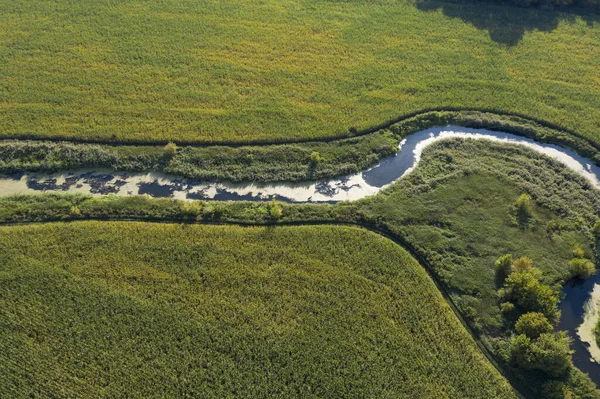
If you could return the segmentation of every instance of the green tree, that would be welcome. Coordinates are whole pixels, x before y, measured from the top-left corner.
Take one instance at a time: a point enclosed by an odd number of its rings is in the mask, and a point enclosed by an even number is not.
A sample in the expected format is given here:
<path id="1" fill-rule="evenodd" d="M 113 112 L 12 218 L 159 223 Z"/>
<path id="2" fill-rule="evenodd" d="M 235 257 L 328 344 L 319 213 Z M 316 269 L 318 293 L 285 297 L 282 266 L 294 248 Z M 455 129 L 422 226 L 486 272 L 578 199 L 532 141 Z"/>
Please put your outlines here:
<path id="1" fill-rule="evenodd" d="M 595 265 L 591 260 L 583 258 L 573 258 L 569 263 L 570 272 L 573 277 L 577 277 L 582 279 L 586 279 L 592 275 L 595 271 Z"/>
<path id="2" fill-rule="evenodd" d="M 515 330 L 519 335 L 523 334 L 532 339 L 538 338 L 541 334 L 545 333 L 549 333 L 553 331 L 553 327 L 546 317 L 542 313 L 536 312 L 530 312 L 522 315 L 518 320 L 515 326 Z"/>
<path id="3" fill-rule="evenodd" d="M 570 339 L 566 332 L 554 333 L 543 333 L 536 339 L 532 339 L 524 334 L 518 335 L 511 340 L 510 347 L 511 361 L 518 367 L 526 369 L 535 369 L 540 370 L 553 377 L 563 376 L 572 365 L 571 356 L 573 352 L 570 348 Z"/>
<path id="4" fill-rule="evenodd" d="M 541 283 L 538 278 L 539 271 L 533 267 L 531 270 L 511 273 L 506 280 L 503 288 L 501 294 L 507 300 L 518 306 L 521 311 L 526 312 L 540 312 L 553 323 L 558 319 L 557 305 L 558 299 L 550 287 Z"/>

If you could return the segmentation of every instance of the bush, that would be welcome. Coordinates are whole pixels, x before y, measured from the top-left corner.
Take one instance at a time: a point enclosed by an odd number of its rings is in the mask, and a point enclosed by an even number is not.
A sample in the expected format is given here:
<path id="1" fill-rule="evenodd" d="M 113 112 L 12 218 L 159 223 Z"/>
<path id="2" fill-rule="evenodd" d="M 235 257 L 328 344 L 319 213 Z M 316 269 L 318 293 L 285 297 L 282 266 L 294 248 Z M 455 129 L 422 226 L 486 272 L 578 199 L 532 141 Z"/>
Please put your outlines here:
<path id="1" fill-rule="evenodd" d="M 514 304 L 510 302 L 501 302 L 499 306 L 503 317 L 507 320 L 512 321 L 516 318 L 517 314 L 516 309 Z"/>
<path id="2" fill-rule="evenodd" d="M 215 202 L 202 207 L 202 218 L 209 220 L 218 220 L 226 216 L 229 212 L 227 205 L 219 202 Z"/>
<path id="3" fill-rule="evenodd" d="M 181 210 L 183 214 L 183 215 L 191 217 L 196 218 L 202 213 L 202 203 L 198 201 L 184 201 L 186 202 L 182 202 Z"/>
<path id="4" fill-rule="evenodd" d="M 577 245 L 576 244 L 573 248 L 572 253 L 574 258 L 584 258 L 585 256 L 585 252 L 581 246 Z"/>
<path id="5" fill-rule="evenodd" d="M 515 203 L 516 213 L 518 224 L 523 227 L 528 225 L 533 216 L 533 212 L 532 199 L 530 195 L 524 193 L 520 195 L 517 199 Z"/>
<path id="6" fill-rule="evenodd" d="M 163 147 L 165 153 L 170 156 L 174 156 L 177 152 L 178 148 L 176 144 L 174 142 L 170 142 Z"/>
<path id="7" fill-rule="evenodd" d="M 322 160 L 321 156 L 319 152 L 313 151 L 310 156 L 310 162 L 312 166 L 315 166 L 319 164 Z"/>
<path id="8" fill-rule="evenodd" d="M 556 380 L 551 380 L 543 384 L 542 389 L 542 397 L 546 399 L 573 399 L 577 397 L 572 392 L 563 382 Z"/>
<path id="9" fill-rule="evenodd" d="M 512 264 L 512 271 L 517 272 L 532 272 L 535 274 L 537 269 L 534 268 L 534 265 L 533 260 L 527 257 L 522 257 L 515 260 Z"/>
<path id="10" fill-rule="evenodd" d="M 558 317 L 557 306 L 558 298 L 549 286 L 543 284 L 539 281 L 537 269 L 533 268 L 531 270 L 511 273 L 506 280 L 503 288 L 501 292 L 505 299 L 514 303 L 522 312 L 540 312 L 552 322 L 556 321 Z"/>
<path id="11" fill-rule="evenodd" d="M 532 339 L 538 338 L 541 334 L 545 333 L 549 333 L 553 331 L 553 327 L 548 320 L 542 313 L 536 312 L 528 312 L 530 313 L 523 314 L 518 320 L 515 326 L 515 330 L 519 335 L 523 334 Z"/>
<path id="12" fill-rule="evenodd" d="M 524 334 L 518 335 L 511 340 L 510 347 L 511 361 L 518 367 L 526 369 L 535 369 L 540 370 L 553 377 L 558 377 L 564 375 L 571 366 L 572 368 L 571 356 L 573 352 L 570 348 L 570 339 L 565 331 L 557 334 L 547 333 L 543 333 L 536 339 L 532 339 Z"/>
<path id="13" fill-rule="evenodd" d="M 569 269 L 572 277 L 577 277 L 581 279 L 586 279 L 593 275 L 595 271 L 595 265 L 591 260 L 583 258 L 573 258 L 569 263 Z"/>
<path id="14" fill-rule="evenodd" d="M 511 273 L 512 269 L 513 259 L 511 254 L 507 254 L 500 257 L 496 260 L 495 265 L 496 273 L 499 279 L 503 282 L 506 278 Z"/>
<path id="15" fill-rule="evenodd" d="M 597 220 L 593 227 L 593 229 L 592 231 L 594 236 L 598 239 L 600 239 L 600 219 L 598 222 Z"/>
<path id="16" fill-rule="evenodd" d="M 272 219 L 276 220 L 281 218 L 283 214 L 282 207 L 277 201 L 273 200 L 269 203 L 268 208 L 269 215 Z"/>

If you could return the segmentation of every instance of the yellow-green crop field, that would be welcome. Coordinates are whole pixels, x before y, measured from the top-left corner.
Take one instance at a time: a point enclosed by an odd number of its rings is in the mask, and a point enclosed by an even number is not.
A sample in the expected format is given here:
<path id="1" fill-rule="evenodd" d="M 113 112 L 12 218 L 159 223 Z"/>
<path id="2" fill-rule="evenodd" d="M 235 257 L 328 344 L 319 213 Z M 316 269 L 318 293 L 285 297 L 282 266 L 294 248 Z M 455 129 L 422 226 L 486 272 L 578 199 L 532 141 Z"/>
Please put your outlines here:
<path id="1" fill-rule="evenodd" d="M 17 0 L 0 2 L 0 137 L 26 137 L 113 141 L 172 141 L 189 142 L 287 141 L 346 135 L 350 129 L 363 129 L 401 115 L 429 108 L 449 107 L 482 108 L 522 114 L 572 129 L 600 141 L 600 23 L 597 17 L 481 3 L 416 2 L 403 0 L 354 1 L 298 0 L 119 0 L 77 1 Z"/>
<path id="2" fill-rule="evenodd" d="M 157 224 L 137 222 L 77 222 L 0 227 L 0 397 L 111 397 L 278 397 L 515 398 L 509 385 L 482 355 L 422 267 L 399 246 L 376 234 L 358 228 L 326 226 L 302 227 L 252 227 Z"/>

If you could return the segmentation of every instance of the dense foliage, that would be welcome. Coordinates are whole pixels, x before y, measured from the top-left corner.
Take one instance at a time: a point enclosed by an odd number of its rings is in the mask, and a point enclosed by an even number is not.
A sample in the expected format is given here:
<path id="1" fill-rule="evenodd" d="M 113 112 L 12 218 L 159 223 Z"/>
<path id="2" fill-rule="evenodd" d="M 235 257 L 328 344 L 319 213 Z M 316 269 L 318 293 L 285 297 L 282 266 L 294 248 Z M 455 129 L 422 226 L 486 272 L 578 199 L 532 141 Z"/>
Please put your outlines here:
<path id="1" fill-rule="evenodd" d="M 520 8 L 483 2 L 430 2 L 431 12 L 420 1 L 404 0 L 297 1 L 203 0 L 124 1 L 102 0 L 91 2 L 19 0 L 0 2 L 0 91 L 2 136 L 138 142 L 220 142 L 281 141 L 347 136 L 405 114 L 443 107 L 486 109 L 524 114 L 573 129 L 599 141 L 600 137 L 600 87 L 597 83 L 599 48 L 597 18 L 545 10 Z"/>
<path id="2" fill-rule="evenodd" d="M 511 359 L 517 367 L 528 369 L 533 369 L 540 370 L 554 377 L 559 377 L 565 375 L 572 366 L 571 357 L 573 352 L 570 348 L 570 339 L 565 331 L 560 333 L 542 333 L 539 337 L 532 339 L 524 334 L 515 336 L 511 342 Z"/>
<path id="3" fill-rule="evenodd" d="M 324 226 L 302 227 L 260 227 L 210 226 L 113 222 L 79 222 L 24 226 L 1 226 L 0 230 L 0 397 L 111 397 L 281 397 L 516 398 L 514 391 L 479 351 L 422 267 L 394 242 L 359 228 Z"/>
<path id="4" fill-rule="evenodd" d="M 538 338 L 541 334 L 546 333 L 550 333 L 554 330 L 548 319 L 542 313 L 536 312 L 530 312 L 522 315 L 518 320 L 515 326 L 515 330 L 518 335 L 523 334 L 532 339 Z"/>
<path id="5" fill-rule="evenodd" d="M 502 292 L 503 299 L 515 304 L 518 311 L 523 313 L 530 312 L 539 312 L 552 322 L 556 322 L 558 317 L 557 312 L 557 307 L 558 297 L 549 286 L 543 284 L 539 281 L 539 277 L 531 270 L 526 270 L 519 272 L 515 271 L 506 278 Z"/>
<path id="6" fill-rule="evenodd" d="M 232 181 L 250 180 L 255 181 L 294 181 L 336 176 L 353 173 L 363 170 L 385 157 L 394 154 L 397 150 L 400 137 L 387 129 L 360 137 L 333 141 L 262 146 L 246 146 L 236 147 L 214 146 L 203 147 L 179 146 L 170 142 L 163 147 L 151 146 L 116 146 L 78 143 L 19 140 L 8 140 L 0 142 L 0 172 L 11 173 L 32 170 L 52 171 L 90 167 L 103 167 L 126 171 L 158 171 L 201 180 Z"/>

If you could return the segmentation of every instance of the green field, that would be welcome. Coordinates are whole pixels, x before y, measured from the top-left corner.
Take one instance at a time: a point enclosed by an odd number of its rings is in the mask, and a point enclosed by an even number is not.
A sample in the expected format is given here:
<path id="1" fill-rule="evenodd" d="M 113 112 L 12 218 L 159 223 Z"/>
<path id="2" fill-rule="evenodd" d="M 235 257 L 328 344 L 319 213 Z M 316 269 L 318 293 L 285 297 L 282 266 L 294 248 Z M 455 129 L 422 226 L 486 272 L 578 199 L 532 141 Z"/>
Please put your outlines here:
<path id="1" fill-rule="evenodd" d="M 268 0 L 259 2 L 244 0 L 207 1 L 175 0 L 148 1 L 140 0 L 82 2 L 30 0 L 0 2 L 0 137 L 27 137 L 134 142 L 190 142 L 288 141 L 347 135 L 349 130 L 366 128 L 399 116 L 429 108 L 449 107 L 482 108 L 517 113 L 549 121 L 600 141 L 600 26 L 596 15 L 585 16 L 483 3 L 462 3 L 395 1 Z"/>
<path id="2" fill-rule="evenodd" d="M 522 147 L 481 141 L 449 140 L 428 147 L 414 172 L 374 196 L 350 203 L 320 204 L 185 202 L 167 199 L 47 195 L 0 198 L 0 398 L 234 397 L 515 398 L 515 388 L 528 397 L 598 399 L 600 394 L 591 380 L 573 366 L 567 343 L 550 326 L 560 315 L 552 313 L 562 285 L 575 276 L 571 261 L 598 263 L 600 192 L 560 164 Z M 470 0 L 99 0 L 94 2 L 58 0 L 0 1 L 0 174 L 104 167 L 127 171 L 156 171 L 210 181 L 305 181 L 359 172 L 397 151 L 398 142 L 415 131 L 448 124 L 505 131 L 571 148 L 600 166 L 600 14 L 574 7 L 555 12 L 546 6 L 527 8 Z M 528 311 L 507 288 L 494 262 L 505 254 L 533 259 L 532 286 L 546 288 L 548 312 L 529 318 L 547 322 L 546 338 L 521 334 L 516 320 Z M 517 215 L 517 198 L 529 198 L 526 220 Z M 530 341 L 518 357 L 514 343 Z"/>
<path id="3" fill-rule="evenodd" d="M 346 227 L 238 227 L 109 222 L 79 222 L 0 227 L 0 392 L 11 397 L 199 397 L 282 397 L 515 398 L 509 385 L 482 355 L 422 267 L 395 243 L 362 229 Z"/>

